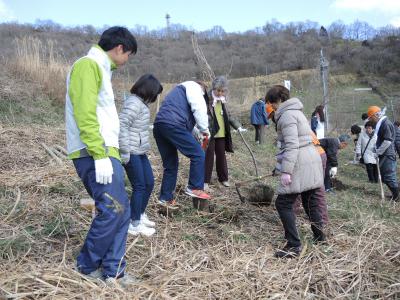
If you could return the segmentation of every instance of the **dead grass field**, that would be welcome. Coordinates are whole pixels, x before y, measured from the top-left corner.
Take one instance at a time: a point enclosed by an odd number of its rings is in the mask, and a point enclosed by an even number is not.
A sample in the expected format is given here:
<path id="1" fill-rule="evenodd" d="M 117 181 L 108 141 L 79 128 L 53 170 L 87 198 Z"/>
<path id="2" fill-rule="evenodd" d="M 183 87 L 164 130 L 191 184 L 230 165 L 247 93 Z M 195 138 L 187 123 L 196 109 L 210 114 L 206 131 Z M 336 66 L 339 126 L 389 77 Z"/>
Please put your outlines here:
<path id="1" fill-rule="evenodd" d="M 155 147 L 150 155 L 157 184 L 149 205 L 149 216 L 157 222 L 157 233 L 151 238 L 129 237 L 127 247 L 128 271 L 142 279 L 128 292 L 114 290 L 84 278 L 73 269 L 76 257 L 91 220 L 91 214 L 79 208 L 79 199 L 87 196 L 70 161 L 64 160 L 59 164 L 47 154 L 40 143 L 45 143 L 48 147 L 65 143 L 63 126 L 29 125 L 10 126 L 2 124 L 0 130 L 0 223 L 0 297 L 11 299 L 226 299 L 394 299 L 400 298 L 400 238 L 397 231 L 400 221 L 400 208 L 389 203 L 380 203 L 378 186 L 366 183 L 366 176 L 360 166 L 344 165 L 352 156 L 349 150 L 340 156 L 339 177 L 348 189 L 327 196 L 331 221 L 329 228 L 329 246 L 314 246 L 311 242 L 311 231 L 304 215 L 298 218 L 301 237 L 305 246 L 300 258 L 289 260 L 278 260 L 273 257 L 274 250 L 284 245 L 283 232 L 275 207 L 258 207 L 248 204 L 241 204 L 233 188 L 224 189 L 216 183 L 213 187 L 216 210 L 211 214 L 201 214 L 192 209 L 191 201 L 180 190 L 186 183 L 188 161 L 182 158 L 178 183 L 178 201 L 184 205 L 182 212 L 173 218 L 168 219 L 158 214 L 154 205 L 158 192 L 162 169 L 160 159 Z M 232 182 L 250 178 L 255 175 L 249 155 L 235 134 L 236 153 L 228 157 Z M 252 143 L 262 174 L 270 172 L 273 162 L 273 130 L 268 129 L 268 144 L 258 147 Z M 246 137 L 250 142 L 253 138 L 253 132 L 247 132 Z M 274 179 L 266 183 L 274 185 Z"/>
<path id="2" fill-rule="evenodd" d="M 47 93 L 44 84 L 14 70 L 0 75 L 0 298 L 11 299 L 400 299 L 400 237 L 398 233 L 400 222 L 400 208 L 388 202 L 380 203 L 378 185 L 367 184 L 365 170 L 347 163 L 352 157 L 351 148 L 340 154 L 339 178 L 344 184 L 344 189 L 327 197 L 331 222 L 328 229 L 329 245 L 315 247 L 311 242 L 311 230 L 303 215 L 299 216 L 298 223 L 304 249 L 299 259 L 277 260 L 273 257 L 275 249 L 284 246 L 283 231 L 274 206 L 260 207 L 240 202 L 234 188 L 225 189 L 215 183 L 212 187 L 216 208 L 213 214 L 202 214 L 193 210 L 190 199 L 181 192 L 187 179 L 188 161 L 182 157 L 178 182 L 177 199 L 184 207 L 180 214 L 168 219 L 158 214 L 155 207 L 162 172 L 161 161 L 154 143 L 150 157 L 157 182 L 147 212 L 157 222 L 157 233 L 150 238 L 129 237 L 127 247 L 128 271 L 141 279 L 129 292 L 113 290 L 103 285 L 86 279 L 74 270 L 75 259 L 91 221 L 91 213 L 79 208 L 79 200 L 87 195 L 70 161 L 51 158 L 42 146 L 64 146 L 63 108 L 52 93 Z M 266 87 L 290 78 L 295 93 L 303 100 L 308 113 L 319 98 L 317 72 L 312 70 L 231 81 L 231 110 L 243 119 L 247 118 L 252 101 L 265 94 Z M 252 178 L 255 174 L 250 156 L 237 135 L 233 135 L 236 153 L 228 156 L 231 182 Z M 269 127 L 266 145 L 258 146 L 251 142 L 262 174 L 270 172 L 274 163 L 274 129 Z M 353 75 L 344 75 L 331 78 L 332 84 L 337 87 L 337 99 L 346 99 L 338 96 L 341 91 L 350 90 L 358 84 Z M 117 81 L 117 97 L 120 105 L 126 84 Z M 245 132 L 246 139 L 252 142 L 254 131 Z M 276 179 L 270 178 L 266 183 L 274 187 Z"/>

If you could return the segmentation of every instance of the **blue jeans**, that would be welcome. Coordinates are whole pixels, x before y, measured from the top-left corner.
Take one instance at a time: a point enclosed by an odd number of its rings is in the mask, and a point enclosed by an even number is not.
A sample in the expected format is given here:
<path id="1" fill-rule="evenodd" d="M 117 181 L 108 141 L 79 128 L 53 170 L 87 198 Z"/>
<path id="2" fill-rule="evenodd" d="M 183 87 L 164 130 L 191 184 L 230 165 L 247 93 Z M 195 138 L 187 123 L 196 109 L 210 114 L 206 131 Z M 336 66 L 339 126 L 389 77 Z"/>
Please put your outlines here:
<path id="1" fill-rule="evenodd" d="M 391 190 L 399 187 L 398 185 L 396 173 L 396 168 L 397 166 L 396 159 L 392 159 L 388 157 L 385 156 L 381 157 L 383 156 L 379 157 L 379 166 L 382 179 L 382 182 L 386 184 Z"/>
<path id="2" fill-rule="evenodd" d="M 88 193 L 94 200 L 97 211 L 96 215 L 87 234 L 84 244 L 77 258 L 77 265 L 80 272 L 84 274 L 88 274 L 97 269 L 103 267 L 103 277 L 123 277 L 126 264 L 124 258 L 128 226 L 129 226 L 130 212 L 128 196 L 125 190 L 124 179 L 124 172 L 120 161 L 114 158 L 110 157 L 113 168 L 112 183 L 106 185 L 97 183 L 96 179 L 94 161 L 92 157 L 73 159 L 74 166 Z"/>
<path id="3" fill-rule="evenodd" d="M 130 205 L 131 209 L 131 219 L 134 221 L 139 221 L 141 216 L 145 211 L 154 186 L 154 178 L 152 170 L 151 165 L 146 154 L 139 155 L 135 155 L 131 154 L 129 162 L 124 166 L 130 182 L 132 186 L 132 193 Z"/>
<path id="4" fill-rule="evenodd" d="M 192 189 L 204 189 L 204 183 L 205 154 L 199 143 L 195 139 L 191 133 L 185 128 L 174 127 L 173 125 L 162 123 L 156 123 L 154 126 L 153 132 L 163 163 L 164 171 L 160 194 L 160 200 L 172 200 L 174 191 L 175 191 L 179 164 L 178 155 L 178 150 L 184 155 L 190 159 L 190 166 L 188 187 Z"/>

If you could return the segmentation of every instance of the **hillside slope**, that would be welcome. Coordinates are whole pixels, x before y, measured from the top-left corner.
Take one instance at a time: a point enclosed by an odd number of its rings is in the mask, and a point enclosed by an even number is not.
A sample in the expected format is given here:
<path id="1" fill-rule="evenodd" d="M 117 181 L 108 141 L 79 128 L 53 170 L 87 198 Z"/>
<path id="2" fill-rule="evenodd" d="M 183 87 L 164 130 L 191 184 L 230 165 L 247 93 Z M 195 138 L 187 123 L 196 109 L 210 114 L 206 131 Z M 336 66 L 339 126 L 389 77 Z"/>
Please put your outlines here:
<path id="1" fill-rule="evenodd" d="M 166 218 L 158 214 L 155 205 L 159 191 L 162 169 L 160 158 L 153 140 L 150 156 L 156 181 L 155 189 L 150 201 L 148 213 L 157 224 L 157 233 L 151 238 L 129 237 L 127 247 L 128 271 L 141 279 L 129 293 L 108 288 L 101 283 L 88 280 L 74 270 L 75 259 L 91 221 L 91 213 L 79 208 L 79 199 L 88 197 L 70 161 L 64 159 L 60 162 L 48 155 L 44 147 L 64 146 L 63 107 L 56 106 L 37 89 L 16 87 L 30 87 L 30 83 L 16 78 L 0 76 L 5 84 L 0 84 L 0 220 L 0 298 L 17 299 L 67 298 L 100 299 L 283 299 L 335 299 L 339 298 L 394 299 L 400 297 L 400 237 L 397 232 L 400 222 L 400 208 L 387 202 L 381 203 L 379 199 L 379 186 L 368 184 L 365 172 L 361 167 L 347 163 L 352 158 L 351 147 L 340 153 L 339 179 L 343 182 L 335 194 L 328 194 L 330 221 L 327 231 L 329 239 L 328 245 L 312 245 L 309 225 L 303 213 L 298 218 L 300 234 L 305 247 L 300 257 L 292 260 L 276 260 L 273 255 L 275 249 L 284 246 L 283 231 L 274 206 L 260 207 L 240 202 L 234 188 L 225 189 L 213 179 L 215 211 L 209 214 L 199 213 L 192 208 L 191 200 L 182 191 L 187 182 L 188 160 L 182 157 L 178 179 L 177 201 L 183 205 L 183 210 L 173 218 Z M 231 182 L 249 179 L 255 175 L 250 156 L 238 136 L 234 134 L 235 153 L 228 155 Z M 249 142 L 255 153 L 261 174 L 268 174 L 275 164 L 274 129 L 270 127 L 267 132 L 267 143 L 261 147 Z M 247 99 L 261 92 L 263 84 L 273 84 L 287 76 L 278 74 L 276 78 L 243 79 L 231 83 L 232 95 L 240 85 L 250 93 L 253 87 L 257 87 Z M 294 89 L 301 95 L 314 95 L 307 89 L 310 79 L 298 81 L 293 78 Z M 351 76 L 346 76 L 340 84 L 352 86 Z M 277 184 L 274 177 L 263 182 L 273 187 Z M 254 132 L 250 131 L 244 134 L 247 141 L 252 141 Z"/>

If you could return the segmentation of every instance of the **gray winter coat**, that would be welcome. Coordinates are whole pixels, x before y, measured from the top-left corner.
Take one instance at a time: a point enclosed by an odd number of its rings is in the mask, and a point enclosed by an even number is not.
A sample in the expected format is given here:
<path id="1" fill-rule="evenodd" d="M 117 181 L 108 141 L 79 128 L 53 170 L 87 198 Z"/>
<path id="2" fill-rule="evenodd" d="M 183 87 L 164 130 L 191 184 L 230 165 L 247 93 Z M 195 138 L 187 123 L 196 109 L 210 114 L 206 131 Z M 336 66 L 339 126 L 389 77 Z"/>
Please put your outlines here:
<path id="1" fill-rule="evenodd" d="M 125 100 L 122 110 L 119 116 L 120 122 L 120 128 L 119 141 L 120 151 L 123 162 L 127 162 L 125 158 L 130 154 L 134 154 L 138 155 L 143 154 L 150 150 L 149 136 L 150 114 L 149 108 L 144 104 L 142 99 L 135 95 L 131 95 L 128 99 Z"/>
<path id="2" fill-rule="evenodd" d="M 286 186 L 280 184 L 277 191 L 278 194 L 288 194 L 299 193 L 323 186 L 323 173 L 321 157 L 316 148 L 312 142 L 310 126 L 302 111 L 303 105 L 298 98 L 291 98 L 281 104 L 275 114 L 275 118 L 277 125 L 277 129 L 278 139 L 281 143 L 281 157 L 282 155 L 281 172 L 291 174 L 292 183 Z"/>

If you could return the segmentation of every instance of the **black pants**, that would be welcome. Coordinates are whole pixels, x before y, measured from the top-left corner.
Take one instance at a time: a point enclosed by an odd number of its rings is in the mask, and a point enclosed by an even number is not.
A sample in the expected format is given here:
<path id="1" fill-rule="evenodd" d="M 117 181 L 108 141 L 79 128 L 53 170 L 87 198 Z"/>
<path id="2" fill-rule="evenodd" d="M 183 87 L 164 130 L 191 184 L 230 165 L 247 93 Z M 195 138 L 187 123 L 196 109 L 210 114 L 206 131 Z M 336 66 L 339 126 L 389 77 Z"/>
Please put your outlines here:
<path id="1" fill-rule="evenodd" d="M 375 164 L 367 163 L 369 164 L 365 164 L 368 177 L 369 181 L 370 182 L 377 183 L 378 181 L 378 172 L 377 165 Z"/>
<path id="2" fill-rule="evenodd" d="M 332 187 L 332 183 L 329 172 L 331 168 L 331 166 L 327 164 L 326 168 L 325 169 L 324 182 L 325 190 L 331 189 Z"/>
<path id="3" fill-rule="evenodd" d="M 255 139 L 256 143 L 258 141 L 260 141 L 261 130 L 261 126 L 263 125 L 254 125 L 253 123 L 253 125 L 255 128 Z"/>
<path id="4" fill-rule="evenodd" d="M 301 195 L 302 203 L 303 207 L 311 222 L 311 227 L 316 241 L 322 241 L 326 239 L 322 230 L 323 226 L 321 216 L 318 208 L 317 197 L 313 196 L 318 189 L 314 189 L 312 190 L 306 191 L 299 194 L 290 194 L 278 195 L 275 204 L 285 231 L 285 238 L 287 241 L 287 247 L 297 247 L 301 246 L 301 242 L 297 231 L 296 222 L 296 217 L 293 208 L 293 204 L 298 196 Z"/>
<path id="5" fill-rule="evenodd" d="M 228 181 L 228 169 L 225 151 L 225 138 L 214 138 L 210 140 L 208 147 L 206 151 L 205 160 L 205 178 L 204 183 L 210 183 L 211 178 L 214 164 L 214 152 L 216 159 L 216 169 L 219 183 L 220 182 Z"/>

